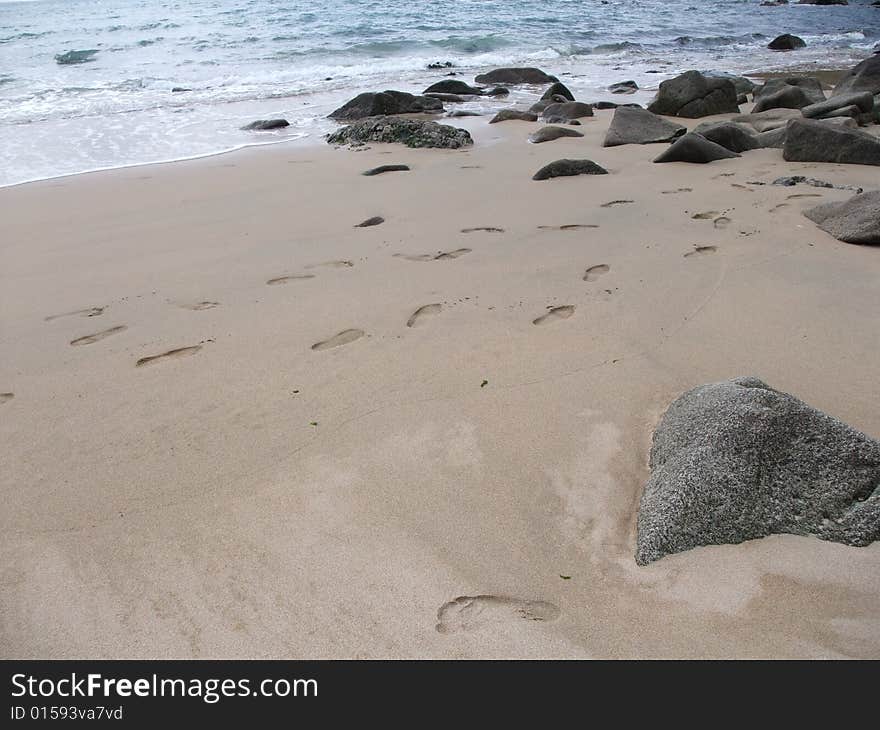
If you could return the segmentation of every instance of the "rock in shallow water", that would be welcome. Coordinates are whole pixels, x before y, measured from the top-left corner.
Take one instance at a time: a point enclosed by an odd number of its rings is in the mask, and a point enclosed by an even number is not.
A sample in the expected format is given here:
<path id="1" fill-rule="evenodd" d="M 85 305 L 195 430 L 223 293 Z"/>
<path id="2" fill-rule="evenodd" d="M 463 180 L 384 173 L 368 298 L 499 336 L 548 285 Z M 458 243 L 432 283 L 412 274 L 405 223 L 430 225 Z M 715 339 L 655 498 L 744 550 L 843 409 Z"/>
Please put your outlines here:
<path id="1" fill-rule="evenodd" d="M 279 129 L 289 126 L 289 122 L 284 119 L 272 119 L 268 120 L 257 120 L 242 127 L 241 129 L 247 131 L 265 131 Z"/>
<path id="2" fill-rule="evenodd" d="M 706 545 L 733 544 L 778 533 L 809 535 L 853 546 L 866 546 L 880 537 L 880 443 L 862 433 L 753 377 L 700 386 L 680 396 L 666 411 L 654 433 L 650 459 L 651 475 L 642 496 L 638 519 L 636 562 L 642 566 L 668 555 Z"/>
<path id="3" fill-rule="evenodd" d="M 770 50 L 781 51 L 789 51 L 799 49 L 806 47 L 805 41 L 800 37 L 786 33 L 774 38 L 767 46 Z"/>
<path id="4" fill-rule="evenodd" d="M 866 245 L 880 245 L 880 190 L 857 195 L 844 202 L 823 204 L 804 212 L 805 216 L 814 222 L 821 228 L 839 240 L 848 243 Z"/>
<path id="5" fill-rule="evenodd" d="M 563 176 L 590 175 L 601 175 L 608 174 L 606 170 L 591 160 L 560 159 L 550 163 L 542 168 L 531 179 L 540 181 Z"/>
<path id="6" fill-rule="evenodd" d="M 416 113 L 439 113 L 444 110 L 441 100 L 432 97 L 420 96 L 392 90 L 387 90 L 383 92 L 370 92 L 362 93 L 331 113 L 328 117 L 340 121 L 351 121 L 379 115 L 405 114 Z"/>
<path id="7" fill-rule="evenodd" d="M 530 67 L 510 67 L 497 69 L 475 77 L 475 82 L 483 84 L 541 84 L 558 82 L 558 78 L 548 74 L 538 68 Z"/>
<path id="8" fill-rule="evenodd" d="M 473 144 L 472 138 L 466 130 L 432 122 L 396 117 L 381 116 L 369 118 L 343 128 L 327 137 L 329 144 L 345 144 L 369 142 L 399 143 L 416 148 L 442 148 L 455 149 Z"/>

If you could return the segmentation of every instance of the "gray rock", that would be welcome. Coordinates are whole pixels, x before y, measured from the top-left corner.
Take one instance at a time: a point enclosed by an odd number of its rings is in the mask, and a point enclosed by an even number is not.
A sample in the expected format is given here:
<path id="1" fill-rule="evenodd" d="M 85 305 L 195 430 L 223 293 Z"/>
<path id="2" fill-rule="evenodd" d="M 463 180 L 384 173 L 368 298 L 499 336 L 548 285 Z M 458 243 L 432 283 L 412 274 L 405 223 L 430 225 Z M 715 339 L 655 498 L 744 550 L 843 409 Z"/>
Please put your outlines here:
<path id="1" fill-rule="evenodd" d="M 456 149 L 473 144 L 472 138 L 466 130 L 432 122 L 389 116 L 380 116 L 366 119 L 345 127 L 328 136 L 328 144 L 346 144 L 370 142 L 398 143 L 417 148 L 443 148 Z"/>
<path id="2" fill-rule="evenodd" d="M 753 132 L 747 126 L 728 121 L 713 123 L 703 123 L 692 131 L 703 136 L 707 139 L 733 152 L 738 153 L 760 148 Z"/>
<path id="3" fill-rule="evenodd" d="M 786 140 L 783 152 L 784 159 L 788 161 L 809 162 L 828 162 L 871 165 L 880 165 L 880 138 L 860 130 L 836 126 L 814 120 L 790 120 L 786 128 Z"/>
<path id="4" fill-rule="evenodd" d="M 359 95 L 331 113 L 328 117 L 340 121 L 358 120 L 373 116 L 418 113 L 439 113 L 444 111 L 441 101 L 435 98 L 415 95 L 398 91 L 388 90 L 383 92 L 367 92 Z"/>
<path id="5" fill-rule="evenodd" d="M 557 104 L 566 103 L 568 100 L 563 96 L 559 95 L 555 95 L 548 99 L 540 100 L 530 107 L 529 111 L 540 115 L 547 107 L 553 104 Z"/>
<path id="6" fill-rule="evenodd" d="M 512 85 L 525 84 L 537 85 L 558 82 L 558 78 L 550 75 L 539 69 L 532 67 L 519 67 L 515 68 L 500 68 L 477 76 L 474 81 L 479 84 L 508 84 Z"/>
<path id="7" fill-rule="evenodd" d="M 880 245 L 880 190 L 856 195 L 845 202 L 823 204 L 805 211 L 804 215 L 837 239 L 849 243 L 867 245 Z"/>
<path id="8" fill-rule="evenodd" d="M 553 126 L 547 126 L 538 130 L 529 136 L 529 142 L 536 144 L 555 140 L 561 137 L 584 137 L 583 133 L 576 130 L 565 127 Z"/>
<path id="9" fill-rule="evenodd" d="M 853 190 L 857 193 L 863 192 L 862 188 L 843 185 L 835 185 L 829 182 L 813 178 L 809 178 L 805 176 L 787 176 L 775 179 L 770 185 L 786 186 L 789 187 L 799 184 L 804 184 L 821 188 L 836 189 Z"/>
<path id="10" fill-rule="evenodd" d="M 817 118 L 822 117 L 832 112 L 851 106 L 857 107 L 861 113 L 871 113 L 874 108 L 874 96 L 868 91 L 865 92 L 834 95 L 830 98 L 824 101 L 806 106 L 801 109 L 802 115 L 807 118 Z"/>
<path id="11" fill-rule="evenodd" d="M 802 89 L 811 103 L 817 103 L 825 100 L 825 95 L 820 81 L 817 77 L 803 76 L 790 76 L 770 79 L 754 91 L 754 98 L 756 102 L 764 95 L 775 93 L 780 89 L 787 86 L 795 86 Z"/>
<path id="12" fill-rule="evenodd" d="M 836 126 L 840 126 L 855 129 L 859 127 L 857 120 L 848 116 L 844 116 L 840 117 L 829 117 L 816 120 L 824 123 Z"/>
<path id="13" fill-rule="evenodd" d="M 608 91 L 614 94 L 631 94 L 636 92 L 639 88 L 636 82 L 632 80 L 620 82 L 608 86 Z"/>
<path id="14" fill-rule="evenodd" d="M 361 175 L 368 176 L 374 176 L 388 172 L 401 171 L 408 171 L 410 170 L 409 166 L 402 164 L 390 164 L 386 165 L 382 165 L 365 171 Z"/>
<path id="15" fill-rule="evenodd" d="M 786 132 L 785 127 L 780 127 L 775 129 L 769 130 L 755 135 L 756 142 L 760 148 L 765 149 L 769 148 L 778 149 L 783 149 L 785 144 Z"/>
<path id="16" fill-rule="evenodd" d="M 702 164 L 717 160 L 741 157 L 736 153 L 732 152 L 698 134 L 688 133 L 681 137 L 653 161 L 657 163 L 680 162 L 697 163 Z"/>
<path id="17" fill-rule="evenodd" d="M 745 124 L 751 126 L 759 133 L 779 128 L 783 128 L 787 125 L 788 121 L 794 118 L 802 119 L 802 113 L 797 109 L 771 109 L 764 112 L 740 115 L 734 117 L 729 121 Z"/>
<path id="18" fill-rule="evenodd" d="M 822 6 L 837 5 L 848 5 L 848 0 L 798 0 L 798 4 L 818 5 Z"/>
<path id="19" fill-rule="evenodd" d="M 806 47 L 805 41 L 800 37 L 786 33 L 774 38 L 767 46 L 770 50 L 781 51 L 788 51 L 800 49 Z"/>
<path id="20" fill-rule="evenodd" d="M 99 51 L 96 49 L 89 49 L 87 50 L 73 50 L 60 54 L 54 56 L 55 60 L 58 65 L 74 65 L 94 61 Z"/>
<path id="21" fill-rule="evenodd" d="M 729 79 L 716 77 L 705 77 L 697 71 L 689 71 L 675 78 L 661 83 L 656 98 L 647 108 L 655 114 L 688 118 L 694 118 L 725 113 L 738 113 L 737 94 L 734 84 Z"/>
<path id="22" fill-rule="evenodd" d="M 875 55 L 866 59 L 857 65 L 840 79 L 831 96 L 867 91 L 875 95 L 880 94 L 880 55 Z"/>
<path id="23" fill-rule="evenodd" d="M 484 95 L 492 97 L 507 96 L 510 92 L 508 88 L 502 87 L 495 87 L 485 91 Z"/>
<path id="24" fill-rule="evenodd" d="M 531 179 L 540 181 L 557 177 L 583 175 L 601 175 L 608 174 L 606 170 L 591 160 L 561 159 L 550 163 L 542 168 Z"/>
<path id="25" fill-rule="evenodd" d="M 552 100 L 556 97 L 561 97 L 565 100 L 571 101 L 575 101 L 575 98 L 571 91 L 563 84 L 559 82 L 556 82 L 547 89 L 542 96 L 541 99 L 547 101 Z"/>
<path id="26" fill-rule="evenodd" d="M 686 127 L 672 122 L 644 109 L 620 106 L 615 112 L 604 139 L 603 146 L 608 147 L 630 144 L 644 144 L 670 142 L 686 133 Z"/>
<path id="27" fill-rule="evenodd" d="M 546 120 L 562 121 L 565 122 L 580 118 L 593 116 L 593 110 L 591 105 L 581 102 L 574 102 L 568 101 L 563 103 L 553 103 L 544 108 L 541 116 Z"/>
<path id="28" fill-rule="evenodd" d="M 447 79 L 436 82 L 423 91 L 424 95 L 439 93 L 459 95 L 482 95 L 485 91 L 479 88 L 473 87 L 462 81 L 453 79 Z"/>
<path id="29" fill-rule="evenodd" d="M 535 113 L 513 109 L 502 109 L 489 122 L 489 124 L 513 120 L 519 121 L 536 122 L 539 116 Z"/>
<path id="30" fill-rule="evenodd" d="M 467 100 L 461 96 L 454 94 L 430 92 L 423 95 L 432 98 L 437 99 L 443 102 L 454 103 L 462 103 Z"/>
<path id="31" fill-rule="evenodd" d="M 772 92 L 762 94 L 757 98 L 753 109 L 753 113 L 759 113 L 771 109 L 781 108 L 800 109 L 811 104 L 811 100 L 801 87 L 789 85 L 785 85 Z"/>
<path id="32" fill-rule="evenodd" d="M 668 555 L 707 545 L 734 544 L 779 533 L 811 536 L 852 546 L 865 546 L 880 538 L 880 442 L 819 411 L 788 394 L 775 390 L 756 378 L 738 378 L 734 380 L 700 386 L 683 394 L 670 405 L 654 432 L 650 459 L 651 475 L 642 496 L 638 517 L 636 563 L 643 566 Z"/>
<path id="33" fill-rule="evenodd" d="M 476 117 L 483 116 L 481 112 L 469 110 L 454 110 L 449 112 L 444 116 L 451 118 Z"/>
<path id="34" fill-rule="evenodd" d="M 289 122 L 284 119 L 273 119 L 269 120 L 257 120 L 241 127 L 242 130 L 249 131 L 265 131 L 283 128 L 289 126 Z"/>
<path id="35" fill-rule="evenodd" d="M 724 78 L 730 80 L 733 84 L 738 95 L 749 94 L 753 94 L 758 85 L 745 76 L 738 76 L 722 71 L 710 70 L 700 72 L 707 77 Z"/>

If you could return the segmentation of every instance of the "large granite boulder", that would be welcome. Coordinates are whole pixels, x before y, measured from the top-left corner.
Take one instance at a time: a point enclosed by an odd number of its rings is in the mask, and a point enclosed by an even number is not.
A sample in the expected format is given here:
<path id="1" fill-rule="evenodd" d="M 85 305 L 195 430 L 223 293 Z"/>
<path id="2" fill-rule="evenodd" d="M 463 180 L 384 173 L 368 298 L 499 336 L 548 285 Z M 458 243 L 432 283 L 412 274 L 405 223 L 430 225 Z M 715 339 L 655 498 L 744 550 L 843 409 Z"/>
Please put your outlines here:
<path id="1" fill-rule="evenodd" d="M 709 77 L 726 78 L 732 82 L 738 95 L 749 94 L 753 94 L 758 85 L 746 77 L 734 75 L 727 72 L 715 70 L 700 71 L 704 76 Z"/>
<path id="2" fill-rule="evenodd" d="M 788 51 L 795 50 L 806 47 L 805 41 L 801 37 L 785 33 L 775 38 L 767 46 L 770 50 L 781 51 Z"/>
<path id="3" fill-rule="evenodd" d="M 754 98 L 756 102 L 764 95 L 772 94 L 785 87 L 792 86 L 800 88 L 812 104 L 825 100 L 825 94 L 820 81 L 818 78 L 809 76 L 790 76 L 788 77 L 780 77 L 767 80 L 763 85 L 754 91 Z"/>
<path id="4" fill-rule="evenodd" d="M 682 162 L 703 164 L 718 160 L 740 157 L 740 155 L 731 151 L 720 145 L 713 142 L 698 134 L 688 133 L 681 137 L 659 156 L 654 159 L 654 163 Z"/>
<path id="5" fill-rule="evenodd" d="M 587 117 L 591 117 L 594 115 L 592 105 L 583 102 L 567 101 L 562 103 L 552 103 L 545 107 L 541 113 L 544 120 L 550 122 L 568 122 L 572 120 Z"/>
<path id="6" fill-rule="evenodd" d="M 833 125 L 817 120 L 790 120 L 786 128 L 786 138 L 783 154 L 784 160 L 802 162 L 827 162 L 872 165 L 880 165 L 880 138 L 862 130 Z"/>
<path id="7" fill-rule="evenodd" d="M 875 95 L 880 94 L 880 55 L 875 55 L 866 59 L 857 65 L 840 79 L 831 96 L 867 91 Z"/>
<path id="8" fill-rule="evenodd" d="M 753 113 L 759 113 L 771 109 L 783 108 L 794 109 L 800 109 L 809 105 L 812 103 L 811 99 L 800 86 L 784 85 L 771 92 L 756 96 L 756 101 L 753 108 Z"/>
<path id="9" fill-rule="evenodd" d="M 802 115 L 807 118 L 820 118 L 849 107 L 854 106 L 863 114 L 870 114 L 873 110 L 875 105 L 874 96 L 868 91 L 834 95 L 824 101 L 801 108 Z"/>
<path id="10" fill-rule="evenodd" d="M 636 562 L 642 566 L 667 555 L 706 545 L 732 544 L 780 533 L 810 536 L 854 546 L 865 546 L 880 538 L 880 442 L 753 377 L 699 386 L 682 395 L 670 405 L 654 432 L 650 460 L 651 475 L 642 496 L 638 518 Z"/>
<path id="11" fill-rule="evenodd" d="M 432 122 L 389 116 L 380 116 L 366 119 L 345 127 L 328 136 L 327 141 L 331 144 L 345 144 L 373 142 L 388 143 L 399 143 L 416 148 L 443 148 L 456 149 L 473 144 L 472 138 L 466 130 Z"/>
<path id="12" fill-rule="evenodd" d="M 538 120 L 538 115 L 532 112 L 513 109 L 501 109 L 489 122 L 489 124 L 512 120 L 521 121 L 534 122 Z"/>
<path id="13" fill-rule="evenodd" d="M 687 118 L 697 118 L 716 114 L 739 113 L 736 89 L 732 81 L 726 78 L 704 76 L 697 71 L 689 71 L 675 78 L 661 83 L 656 97 L 647 108 L 652 112 L 657 114 Z"/>
<path id="14" fill-rule="evenodd" d="M 383 92 L 368 92 L 362 93 L 328 115 L 329 118 L 340 121 L 351 121 L 358 120 L 373 116 L 418 113 L 439 113 L 444 111 L 442 102 L 434 97 L 418 96 L 404 92 L 387 90 Z"/>
<path id="15" fill-rule="evenodd" d="M 462 81 L 454 79 L 444 79 L 433 84 L 423 91 L 424 95 L 436 93 L 460 95 L 482 95 L 484 90 L 470 85 Z"/>
<path id="16" fill-rule="evenodd" d="M 568 159 L 561 159 L 550 163 L 536 172 L 532 179 L 540 181 L 558 177 L 584 175 L 601 175 L 608 174 L 606 170 L 591 160 L 584 159 L 580 160 Z"/>
<path id="17" fill-rule="evenodd" d="M 748 126 L 728 121 L 705 123 L 697 126 L 693 131 L 711 141 L 733 152 L 738 153 L 760 148 L 760 144 L 755 138 L 754 132 Z"/>
<path id="18" fill-rule="evenodd" d="M 642 108 L 620 106 L 615 109 L 614 115 L 605 136 L 603 146 L 608 147 L 629 144 L 642 144 L 671 142 L 686 133 L 686 127 L 670 121 Z"/>
<path id="19" fill-rule="evenodd" d="M 795 118 L 799 119 L 804 117 L 799 109 L 790 109 L 780 108 L 778 109 L 771 109 L 763 112 L 739 115 L 732 118 L 730 121 L 743 124 L 750 126 L 760 133 L 780 128 L 784 128 L 790 120 Z"/>
<path id="20" fill-rule="evenodd" d="M 826 203 L 805 211 L 804 215 L 837 239 L 847 243 L 867 245 L 880 245 L 880 191 L 873 191 L 856 195 L 845 202 L 833 203 Z"/>
<path id="21" fill-rule="evenodd" d="M 547 89 L 541 97 L 541 100 L 548 101 L 552 100 L 557 96 L 569 101 L 575 101 L 575 98 L 572 92 L 563 84 L 559 82 L 556 82 Z"/>
<path id="22" fill-rule="evenodd" d="M 479 84 L 527 84 L 536 85 L 559 82 L 557 77 L 547 74 L 538 68 L 530 67 L 520 67 L 516 68 L 500 68 L 475 77 L 475 82 Z"/>
<path id="23" fill-rule="evenodd" d="M 530 135 L 528 139 L 530 143 L 537 144 L 553 141 L 562 137 L 584 137 L 583 133 L 569 127 L 551 126 L 545 126 Z"/>

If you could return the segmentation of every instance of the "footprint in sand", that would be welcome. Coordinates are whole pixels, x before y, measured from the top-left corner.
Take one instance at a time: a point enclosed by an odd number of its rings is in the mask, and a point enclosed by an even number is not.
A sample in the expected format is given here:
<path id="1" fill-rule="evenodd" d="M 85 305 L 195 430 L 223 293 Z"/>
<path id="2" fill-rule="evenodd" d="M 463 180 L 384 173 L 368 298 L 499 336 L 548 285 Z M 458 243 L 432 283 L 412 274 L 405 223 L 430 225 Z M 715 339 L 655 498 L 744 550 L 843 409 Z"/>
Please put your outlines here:
<path id="1" fill-rule="evenodd" d="M 473 227 L 463 229 L 462 228 L 460 232 L 465 234 L 469 233 L 478 232 L 494 232 L 501 233 L 505 232 L 503 228 L 493 227 Z"/>
<path id="2" fill-rule="evenodd" d="M 776 205 L 768 211 L 771 213 L 773 213 L 780 209 L 786 208 L 789 207 L 789 203 L 781 203 Z"/>
<path id="3" fill-rule="evenodd" d="M 363 337 L 365 333 L 361 330 L 357 329 L 348 329 L 340 332 L 327 340 L 316 343 L 311 346 L 311 350 L 319 351 L 337 347 L 351 343 Z"/>
<path id="4" fill-rule="evenodd" d="M 437 612 L 436 630 L 443 634 L 474 631 L 495 624 L 509 624 L 522 621 L 535 622 L 552 622 L 559 618 L 561 611 L 556 605 L 545 601 L 532 601 L 502 596 L 481 595 L 477 596 L 461 596 L 442 605 Z"/>
<path id="5" fill-rule="evenodd" d="M 786 199 L 811 198 L 819 198 L 824 197 L 820 194 L 806 193 L 796 194 L 788 195 Z"/>
<path id="6" fill-rule="evenodd" d="M 4 393 L 0 393 L 0 404 L 8 402 L 14 398 L 14 393 L 10 392 L 6 392 Z"/>
<path id="7" fill-rule="evenodd" d="M 549 311 L 532 321 L 534 325 L 543 325 L 559 319 L 567 319 L 571 317 L 575 310 L 575 306 L 571 305 L 563 305 L 549 308 Z"/>
<path id="8" fill-rule="evenodd" d="M 442 305 L 438 303 L 434 303 L 420 307 L 411 315 L 406 324 L 407 327 L 414 327 L 419 325 L 419 324 L 425 317 L 437 314 L 442 310 Z"/>
<path id="9" fill-rule="evenodd" d="M 206 300 L 189 304 L 184 304 L 178 305 L 182 308 L 194 311 L 200 311 L 210 309 L 218 306 L 221 304 L 219 302 L 211 301 Z"/>
<path id="10" fill-rule="evenodd" d="M 705 212 L 696 213 L 691 215 L 691 219 L 696 220 L 708 220 L 713 219 L 719 215 L 719 211 L 707 211 Z"/>
<path id="11" fill-rule="evenodd" d="M 92 317 L 101 315 L 107 307 L 105 306 L 101 306 L 99 307 L 92 307 L 65 313 L 48 316 L 43 319 L 46 321 L 52 321 L 56 319 L 73 316 Z"/>
<path id="12" fill-rule="evenodd" d="M 675 194 L 688 192 L 692 192 L 692 188 L 688 188 L 680 188 L 672 190 L 666 190 L 660 192 L 663 194 Z"/>
<path id="13" fill-rule="evenodd" d="M 334 261 L 329 261 L 316 264 L 312 264 L 305 267 L 307 269 L 313 269 L 319 267 L 342 268 L 350 268 L 354 266 L 353 261 L 343 260 L 336 260 Z"/>
<path id="14" fill-rule="evenodd" d="M 136 362 L 136 367 L 142 367 L 161 363 L 167 360 L 176 359 L 192 356 L 202 349 L 202 345 L 196 345 L 187 347 L 173 349 L 161 354 L 142 358 Z"/>
<path id="15" fill-rule="evenodd" d="M 712 245 L 707 245 L 705 246 L 696 246 L 693 250 L 689 252 L 684 254 L 684 257 L 701 256 L 711 254 L 717 252 L 717 247 Z"/>
<path id="16" fill-rule="evenodd" d="M 289 275 L 278 277 L 271 279 L 266 282 L 267 285 L 276 285 L 285 284 L 291 281 L 316 278 L 314 274 L 301 274 L 299 275 Z"/>
<path id="17" fill-rule="evenodd" d="M 599 207 L 607 208 L 612 207 L 617 205 L 630 204 L 636 202 L 632 200 L 627 200 L 621 199 L 623 200 L 614 200 L 603 204 Z"/>
<path id="18" fill-rule="evenodd" d="M 374 216 L 363 221 L 354 227 L 370 227 L 378 225 L 385 222 L 384 218 L 380 216 Z"/>
<path id="19" fill-rule="evenodd" d="M 444 260 L 455 259 L 472 251 L 472 249 L 466 248 L 461 248 L 456 250 L 434 254 L 412 255 L 400 254 L 394 254 L 393 256 L 407 260 L 420 262 L 438 260 Z"/>
<path id="20" fill-rule="evenodd" d="M 537 229 L 544 230 L 550 230 L 567 231 L 585 229 L 595 229 L 600 227 L 595 224 L 565 224 L 556 226 L 546 225 L 539 225 Z"/>
<path id="21" fill-rule="evenodd" d="M 70 342 L 70 345 L 75 346 L 87 345 L 92 344 L 112 335 L 126 330 L 128 326 L 120 325 L 104 330 L 100 332 L 75 339 Z"/>
<path id="22" fill-rule="evenodd" d="M 605 264 L 600 264 L 587 268 L 582 279 L 588 282 L 593 282 L 599 279 L 599 278 L 610 270 L 610 266 Z"/>
<path id="23" fill-rule="evenodd" d="M 713 222 L 713 226 L 716 228 L 725 228 L 731 223 L 731 219 L 725 216 L 721 216 L 714 219 Z"/>

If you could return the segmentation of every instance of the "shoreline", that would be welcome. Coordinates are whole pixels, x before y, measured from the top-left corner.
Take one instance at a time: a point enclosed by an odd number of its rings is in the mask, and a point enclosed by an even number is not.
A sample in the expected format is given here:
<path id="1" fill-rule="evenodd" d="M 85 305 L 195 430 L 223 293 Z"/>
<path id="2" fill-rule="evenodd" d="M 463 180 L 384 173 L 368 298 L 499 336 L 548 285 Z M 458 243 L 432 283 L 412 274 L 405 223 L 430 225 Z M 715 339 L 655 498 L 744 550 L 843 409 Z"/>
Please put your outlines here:
<path id="1" fill-rule="evenodd" d="M 319 145 L 263 145 L 220 156 L 57 178 L 0 190 L 4 225 L 0 390 L 15 395 L 1 403 L 0 436 L 8 446 L 0 547 L 4 657 L 269 658 L 879 657 L 880 542 L 861 549 L 789 535 L 689 550 L 640 568 L 634 564 L 635 518 L 655 422 L 675 396 L 698 384 L 752 374 L 876 438 L 880 416 L 870 397 L 876 378 L 878 251 L 835 241 L 801 214 L 808 206 L 850 198 L 848 190 L 770 185 L 779 176 L 801 174 L 839 184 L 877 188 L 876 167 L 784 162 L 779 150 L 765 149 L 705 165 L 653 164 L 664 145 L 600 147 L 614 111 L 599 111 L 576 128 L 586 136 L 534 145 L 525 140 L 537 125 L 472 118 L 443 121 L 472 131 L 474 147 L 431 151 L 375 143 L 356 151 Z M 565 157 L 594 159 L 611 174 L 533 181 L 530 176 L 547 162 Z M 364 169 L 404 162 L 411 170 L 364 178 Z M 678 120 L 691 128 L 712 118 Z M 382 225 L 356 227 L 377 214 Z"/>

